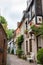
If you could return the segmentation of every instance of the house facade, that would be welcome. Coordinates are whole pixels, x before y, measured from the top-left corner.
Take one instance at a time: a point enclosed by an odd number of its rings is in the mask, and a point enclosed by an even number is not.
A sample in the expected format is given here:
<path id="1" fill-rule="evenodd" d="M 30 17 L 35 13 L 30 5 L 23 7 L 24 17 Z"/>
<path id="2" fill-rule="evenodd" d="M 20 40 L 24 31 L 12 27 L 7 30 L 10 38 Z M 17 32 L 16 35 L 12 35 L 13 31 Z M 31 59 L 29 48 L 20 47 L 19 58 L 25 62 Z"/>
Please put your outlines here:
<path id="1" fill-rule="evenodd" d="M 16 39 L 19 35 L 23 35 L 24 37 L 24 42 L 22 44 L 22 48 L 24 52 L 24 54 L 26 54 L 27 56 L 28 52 L 33 52 L 35 54 L 35 58 L 37 61 L 37 57 L 36 59 L 38 49 L 43 48 L 43 44 L 41 43 L 43 43 L 43 39 L 41 35 L 40 37 L 40 35 L 36 37 L 34 33 L 35 32 L 32 32 L 31 26 L 33 25 L 37 25 L 37 26 L 41 24 L 43 21 L 43 0 L 27 0 L 27 7 L 25 11 L 24 12 L 23 18 L 22 19 L 18 27 L 17 28 L 16 32 L 16 36 L 14 40 L 16 40 Z M 28 31 L 28 33 L 27 33 L 23 31 Z M 26 34 L 25 35 L 25 33 L 26 33 Z"/>
<path id="2" fill-rule="evenodd" d="M 14 54 L 16 54 L 17 47 L 16 40 L 18 36 L 19 38 L 20 34 L 20 28 L 18 26 L 17 28 L 14 32 L 14 39 L 13 37 L 14 41 L 14 46 L 13 44 L 14 50 Z"/>
<path id="3" fill-rule="evenodd" d="M 34 24 L 38 24 L 42 23 L 43 15 L 43 5 L 42 7 L 43 3 L 43 0 L 28 0 L 29 2 L 27 3 L 31 5 L 28 6 L 27 4 L 27 12 L 25 13 L 28 13 L 29 17 L 28 18 L 30 23 L 31 20 Z"/>
<path id="4" fill-rule="evenodd" d="M 29 44 L 30 52 L 34 52 L 35 54 L 35 59 L 37 56 L 37 51 L 41 48 L 43 48 L 43 40 L 42 42 L 43 39 L 41 35 L 40 37 L 40 35 L 36 37 L 30 28 L 32 25 L 37 25 L 37 26 L 41 24 L 42 22 L 43 24 L 43 5 L 42 7 L 43 3 L 43 0 L 28 0 L 27 3 L 28 3 L 27 8 L 26 12 L 27 11 L 26 13 L 28 13 L 28 27 L 30 31 L 29 32 Z"/>
<path id="5" fill-rule="evenodd" d="M 1 24 L 0 22 L 0 65 L 6 65 L 6 60 L 7 62 L 6 58 L 7 60 L 7 37 L 2 25 Z"/>
<path id="6" fill-rule="evenodd" d="M 18 27 L 17 28 L 15 32 L 16 34 L 15 33 L 16 37 L 15 35 L 14 40 L 15 44 L 16 42 L 17 37 L 20 37 L 18 36 L 23 35 L 24 39 L 24 42 L 22 44 L 22 49 L 24 52 L 24 54 L 27 54 L 28 47 L 27 49 L 26 44 L 27 41 L 27 45 L 29 40 L 28 39 L 28 35 L 25 34 L 25 30 L 27 30 L 28 26 L 28 18 L 25 18 L 24 14 L 21 21 L 22 22 L 20 22 Z M 16 46 L 17 46 L 17 45 L 16 44 Z"/>
<path id="7" fill-rule="evenodd" d="M 24 18 L 23 20 L 22 18 L 22 23 L 20 28 L 21 32 L 20 30 L 21 35 L 25 36 L 24 37 L 24 42 L 22 44 L 22 49 L 24 52 L 24 54 L 27 54 L 29 50 L 28 49 L 29 44 L 28 46 L 29 43 L 27 42 L 29 41 L 28 38 L 28 34 L 27 34 L 24 32 L 28 30 L 28 18 Z M 24 17 L 24 16 L 23 15 L 23 17 Z"/>

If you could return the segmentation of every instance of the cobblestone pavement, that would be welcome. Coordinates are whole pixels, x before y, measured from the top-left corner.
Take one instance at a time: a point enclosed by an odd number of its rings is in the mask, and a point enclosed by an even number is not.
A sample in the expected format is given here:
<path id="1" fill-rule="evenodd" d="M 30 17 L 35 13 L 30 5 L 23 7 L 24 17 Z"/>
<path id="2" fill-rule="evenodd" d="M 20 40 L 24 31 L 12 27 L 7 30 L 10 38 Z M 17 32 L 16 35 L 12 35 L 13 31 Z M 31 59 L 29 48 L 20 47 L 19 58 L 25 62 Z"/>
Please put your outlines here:
<path id="1" fill-rule="evenodd" d="M 20 59 L 16 56 L 14 55 L 9 55 L 8 53 L 8 55 L 7 59 L 8 57 L 7 61 L 7 65 L 38 65 L 35 63 L 30 63 L 27 61 Z"/>

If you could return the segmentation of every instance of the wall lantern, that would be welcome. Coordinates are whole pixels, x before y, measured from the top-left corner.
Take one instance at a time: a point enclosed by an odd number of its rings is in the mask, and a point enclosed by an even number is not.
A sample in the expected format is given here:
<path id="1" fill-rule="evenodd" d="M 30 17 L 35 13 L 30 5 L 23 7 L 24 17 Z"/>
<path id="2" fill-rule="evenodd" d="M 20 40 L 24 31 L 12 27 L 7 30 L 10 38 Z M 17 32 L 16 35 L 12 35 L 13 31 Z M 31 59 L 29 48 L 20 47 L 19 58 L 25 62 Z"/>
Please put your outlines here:
<path id="1" fill-rule="evenodd" d="M 35 40 L 35 37 L 33 32 L 30 32 L 31 39 L 34 40 Z"/>

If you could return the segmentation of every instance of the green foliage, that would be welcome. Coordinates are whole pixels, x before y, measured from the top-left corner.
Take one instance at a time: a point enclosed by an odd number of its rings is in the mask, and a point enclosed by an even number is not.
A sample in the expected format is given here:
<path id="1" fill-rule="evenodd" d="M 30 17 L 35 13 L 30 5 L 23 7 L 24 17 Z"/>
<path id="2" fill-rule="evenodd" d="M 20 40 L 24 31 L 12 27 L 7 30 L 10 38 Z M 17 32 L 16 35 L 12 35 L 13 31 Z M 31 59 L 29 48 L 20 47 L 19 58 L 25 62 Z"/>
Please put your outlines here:
<path id="1" fill-rule="evenodd" d="M 16 42 L 18 46 L 18 48 L 21 48 L 22 43 L 24 40 L 24 39 L 23 35 L 20 35 L 16 40 Z"/>
<path id="2" fill-rule="evenodd" d="M 2 25 L 6 33 L 7 27 L 7 23 L 6 19 L 2 16 L 0 16 L 0 22 Z"/>
<path id="3" fill-rule="evenodd" d="M 11 29 L 9 29 L 6 31 L 8 40 L 10 40 L 12 38 L 13 34 L 13 30 Z"/>
<path id="4" fill-rule="evenodd" d="M 35 26 L 36 25 L 31 26 L 32 31 L 33 31 L 36 36 L 40 34 L 41 35 L 43 35 L 43 25 L 42 23 L 39 27 Z"/>
<path id="5" fill-rule="evenodd" d="M 7 24 L 6 19 L 2 16 L 0 16 L 0 23 L 5 24 Z"/>
<path id="6" fill-rule="evenodd" d="M 18 46 L 17 50 L 17 54 L 19 58 L 21 58 L 22 52 L 23 52 L 21 48 L 22 43 L 24 40 L 24 39 L 23 35 L 20 35 L 16 40 L 17 46 Z"/>
<path id="7" fill-rule="evenodd" d="M 17 49 L 16 54 L 17 52 L 17 54 L 20 59 L 23 52 L 22 49 Z"/>
<path id="8" fill-rule="evenodd" d="M 28 32 L 28 30 L 25 30 L 24 33 L 27 34 Z"/>
<path id="9" fill-rule="evenodd" d="M 39 27 L 37 27 L 34 25 L 32 26 L 31 27 L 31 28 L 35 35 L 38 35 L 39 33 Z"/>
<path id="10" fill-rule="evenodd" d="M 6 19 L 2 16 L 0 16 L 0 22 L 2 25 L 4 29 L 7 34 L 7 37 L 9 41 L 11 39 L 13 35 L 13 31 L 15 30 L 11 29 L 8 29 L 7 27 L 7 23 Z"/>
<path id="11" fill-rule="evenodd" d="M 43 65 L 43 48 L 39 50 L 37 56 L 37 58 L 41 65 L 42 64 Z"/>
<path id="12" fill-rule="evenodd" d="M 14 54 L 14 49 L 12 49 L 11 54 Z"/>
<path id="13" fill-rule="evenodd" d="M 25 60 L 27 59 L 26 55 L 22 55 L 22 57 L 21 58 Z"/>

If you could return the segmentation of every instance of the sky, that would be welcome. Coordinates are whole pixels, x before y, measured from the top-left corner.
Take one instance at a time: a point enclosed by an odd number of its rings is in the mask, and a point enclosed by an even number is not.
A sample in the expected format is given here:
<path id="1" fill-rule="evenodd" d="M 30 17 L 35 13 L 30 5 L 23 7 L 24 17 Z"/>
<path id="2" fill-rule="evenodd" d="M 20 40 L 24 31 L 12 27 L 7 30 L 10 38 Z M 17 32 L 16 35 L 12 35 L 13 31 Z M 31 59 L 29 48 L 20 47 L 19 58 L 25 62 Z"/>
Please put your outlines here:
<path id="1" fill-rule="evenodd" d="M 23 10 L 25 10 L 27 5 L 27 0 L 0 0 L 0 15 L 4 16 L 7 21 L 8 25 L 8 28 L 11 29 L 16 29 L 17 27 L 17 22 L 20 22 L 22 18 L 23 14 Z"/>

